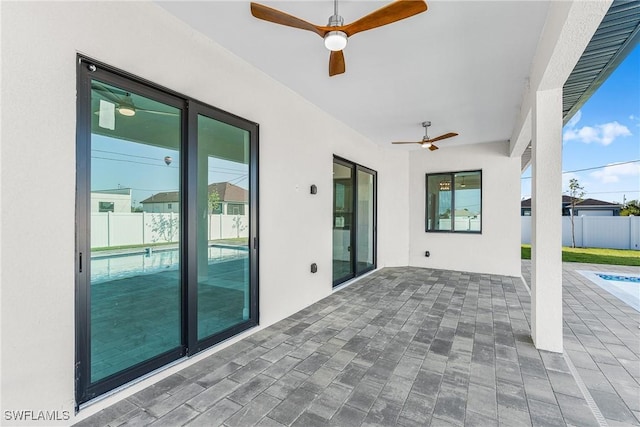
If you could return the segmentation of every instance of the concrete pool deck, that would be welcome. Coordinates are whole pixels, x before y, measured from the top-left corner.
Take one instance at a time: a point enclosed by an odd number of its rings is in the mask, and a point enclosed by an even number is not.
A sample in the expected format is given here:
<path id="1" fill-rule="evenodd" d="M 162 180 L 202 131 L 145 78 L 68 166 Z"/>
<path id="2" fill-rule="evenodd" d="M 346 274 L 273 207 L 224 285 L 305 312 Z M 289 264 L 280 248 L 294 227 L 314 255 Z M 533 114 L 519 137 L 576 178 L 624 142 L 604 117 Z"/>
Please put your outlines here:
<path id="1" fill-rule="evenodd" d="M 530 297 L 521 278 L 406 267 L 381 269 L 303 310 L 240 341 L 124 399 L 78 423 L 89 426 L 114 426 L 125 425 L 326 426 L 393 425 L 412 426 L 571 425 L 575 426 L 640 425 L 640 338 L 638 313 L 576 272 L 593 266 L 564 264 L 564 313 L 565 355 L 536 350 L 530 339 Z M 629 269 L 595 266 L 596 271 L 634 272 Z M 527 281 L 531 262 L 523 261 L 523 275 Z"/>

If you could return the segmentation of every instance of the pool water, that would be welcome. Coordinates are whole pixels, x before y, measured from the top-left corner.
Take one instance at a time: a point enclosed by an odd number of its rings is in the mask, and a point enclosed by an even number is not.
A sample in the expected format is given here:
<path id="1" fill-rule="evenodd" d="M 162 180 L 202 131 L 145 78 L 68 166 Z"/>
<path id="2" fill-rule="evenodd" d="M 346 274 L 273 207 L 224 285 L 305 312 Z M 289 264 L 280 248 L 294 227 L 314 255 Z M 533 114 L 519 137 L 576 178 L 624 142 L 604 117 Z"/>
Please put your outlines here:
<path id="1" fill-rule="evenodd" d="M 626 276 L 608 274 L 598 273 L 596 274 L 601 278 L 605 280 L 612 281 L 618 281 L 636 283 L 640 283 L 640 277 Z"/>
<path id="2" fill-rule="evenodd" d="M 600 287 L 619 299 L 631 307 L 640 312 L 640 275 L 625 274 L 605 272 L 599 272 L 579 270 L 578 272 Z"/>
<path id="3" fill-rule="evenodd" d="M 114 280 L 140 276 L 142 275 L 173 271 L 178 273 L 180 253 L 177 249 L 155 249 L 148 252 L 111 255 L 94 255 L 91 259 L 91 284 L 97 284 Z M 209 246 L 208 253 L 209 264 L 248 257 L 247 247 Z"/>

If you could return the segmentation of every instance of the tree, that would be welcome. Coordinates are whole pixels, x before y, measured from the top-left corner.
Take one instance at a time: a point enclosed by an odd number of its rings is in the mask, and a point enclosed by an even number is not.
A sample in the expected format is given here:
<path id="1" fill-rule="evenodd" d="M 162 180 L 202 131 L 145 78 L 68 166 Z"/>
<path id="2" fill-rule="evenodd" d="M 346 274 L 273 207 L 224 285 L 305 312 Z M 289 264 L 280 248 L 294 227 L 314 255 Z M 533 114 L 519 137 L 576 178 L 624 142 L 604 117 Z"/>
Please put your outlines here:
<path id="1" fill-rule="evenodd" d="M 232 220 L 232 229 L 236 229 L 237 237 L 238 238 L 240 238 L 240 233 L 245 230 L 247 226 L 243 224 L 242 218 L 239 216 L 235 216 Z"/>
<path id="2" fill-rule="evenodd" d="M 620 213 L 621 216 L 640 216 L 640 201 L 636 200 L 631 200 L 624 204 L 623 207 Z"/>
<path id="3" fill-rule="evenodd" d="M 569 187 L 568 194 L 571 200 L 571 210 L 570 214 L 571 222 L 572 246 L 574 249 L 576 246 L 575 242 L 574 219 L 574 213 L 576 204 L 582 201 L 582 197 L 585 195 L 584 188 L 579 183 L 578 179 L 571 178 L 569 182 Z"/>
<path id="4" fill-rule="evenodd" d="M 151 229 L 153 233 L 152 241 L 157 242 L 161 241 L 168 242 L 173 242 L 177 235 L 179 223 L 179 219 L 178 216 L 171 213 L 154 213 L 152 216 L 152 220 Z"/>
<path id="5" fill-rule="evenodd" d="M 208 205 L 210 213 L 216 213 L 220 208 L 220 198 L 219 194 L 216 189 L 214 189 L 209 193 L 208 198 Z"/>

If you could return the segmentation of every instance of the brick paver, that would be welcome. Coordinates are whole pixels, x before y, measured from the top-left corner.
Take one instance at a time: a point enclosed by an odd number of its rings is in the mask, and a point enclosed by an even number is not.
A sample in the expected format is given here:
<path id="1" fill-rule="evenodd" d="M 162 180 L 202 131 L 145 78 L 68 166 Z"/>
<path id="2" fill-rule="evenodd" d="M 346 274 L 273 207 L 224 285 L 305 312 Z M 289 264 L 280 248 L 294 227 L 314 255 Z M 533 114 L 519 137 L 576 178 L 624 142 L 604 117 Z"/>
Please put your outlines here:
<path id="1" fill-rule="evenodd" d="M 405 267 L 381 269 L 303 310 L 240 341 L 79 423 L 92 426 L 116 426 L 124 424 L 259 426 L 346 426 L 505 425 L 557 425 L 598 426 L 562 355 L 538 351 L 531 342 L 529 321 L 530 297 L 520 278 Z M 638 340 L 637 323 L 633 332 L 608 317 L 607 326 L 618 339 L 615 352 L 628 358 L 617 367 L 606 363 L 606 346 L 588 345 L 579 350 L 570 339 L 570 352 L 584 352 L 574 363 L 580 369 L 593 371 L 602 364 L 602 376 L 617 380 L 593 394 L 594 400 L 609 403 L 613 393 L 632 401 L 639 376 L 632 356 L 634 339 Z M 615 416 L 628 423 L 639 408 L 626 405 L 629 413 Z M 588 317 L 589 325 L 594 325 L 597 317 Z"/>

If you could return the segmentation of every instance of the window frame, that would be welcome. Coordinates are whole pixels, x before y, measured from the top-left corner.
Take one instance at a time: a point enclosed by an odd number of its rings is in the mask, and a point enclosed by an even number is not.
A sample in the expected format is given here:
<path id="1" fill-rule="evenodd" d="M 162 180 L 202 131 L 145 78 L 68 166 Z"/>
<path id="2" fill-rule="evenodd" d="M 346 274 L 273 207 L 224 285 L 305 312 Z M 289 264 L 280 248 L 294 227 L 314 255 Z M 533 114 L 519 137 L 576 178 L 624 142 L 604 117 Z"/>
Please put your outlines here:
<path id="1" fill-rule="evenodd" d="M 99 201 L 98 212 L 103 213 L 111 212 L 112 214 L 115 210 L 115 202 L 111 202 Z"/>
<path id="2" fill-rule="evenodd" d="M 483 176 L 482 169 L 470 169 L 472 170 L 467 170 L 439 172 L 434 172 L 425 174 L 425 232 L 430 233 L 443 233 L 466 234 L 482 234 L 483 224 L 483 195 Z M 480 181 L 479 187 L 480 193 L 480 230 L 455 230 L 455 212 L 456 208 L 455 204 L 456 182 L 455 176 L 459 174 L 468 174 L 471 173 L 477 173 Z M 452 228 L 449 230 L 441 230 L 429 229 L 429 177 L 434 176 L 441 176 L 443 175 L 448 175 L 451 179 L 451 201 L 452 223 Z"/>

